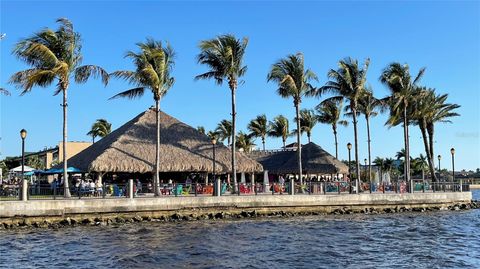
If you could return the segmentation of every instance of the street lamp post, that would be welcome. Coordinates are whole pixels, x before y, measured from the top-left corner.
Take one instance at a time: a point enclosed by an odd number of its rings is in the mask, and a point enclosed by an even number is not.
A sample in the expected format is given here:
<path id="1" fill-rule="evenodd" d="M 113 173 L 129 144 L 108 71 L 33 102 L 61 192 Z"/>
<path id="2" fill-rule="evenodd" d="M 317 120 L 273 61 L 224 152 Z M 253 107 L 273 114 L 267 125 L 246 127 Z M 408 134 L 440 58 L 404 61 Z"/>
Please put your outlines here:
<path id="1" fill-rule="evenodd" d="M 24 175 L 25 155 L 25 140 L 27 135 L 27 131 L 24 129 L 23 128 L 20 132 L 20 134 L 22 141 L 22 148 L 21 171 L 22 181 L 21 179 L 22 185 L 22 189 L 21 194 L 22 194 L 20 198 L 21 200 L 26 201 L 27 199 L 27 193 L 28 189 L 25 187 L 27 186 Z"/>
<path id="2" fill-rule="evenodd" d="M 352 184 L 351 167 L 351 151 L 352 145 L 353 144 L 349 143 L 347 145 L 349 159 L 348 162 L 348 171 L 350 182 L 350 193 L 352 193 Z"/>
<path id="3" fill-rule="evenodd" d="M 369 173 L 369 171 L 367 165 L 367 160 L 365 157 L 364 161 L 365 167 L 365 172 L 366 176 L 368 173 L 368 177 L 367 177 L 369 181 L 369 190 L 370 194 L 372 192 L 371 190 L 372 186 L 371 177 Z"/>

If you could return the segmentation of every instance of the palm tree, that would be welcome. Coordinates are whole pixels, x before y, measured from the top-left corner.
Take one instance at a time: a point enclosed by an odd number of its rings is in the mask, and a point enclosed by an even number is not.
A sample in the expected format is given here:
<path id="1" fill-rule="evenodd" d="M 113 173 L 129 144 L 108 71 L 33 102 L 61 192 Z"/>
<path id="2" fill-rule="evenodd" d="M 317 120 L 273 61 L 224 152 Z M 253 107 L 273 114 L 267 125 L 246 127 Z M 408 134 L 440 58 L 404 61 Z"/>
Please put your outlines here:
<path id="1" fill-rule="evenodd" d="M 64 193 L 65 197 L 70 197 L 69 184 L 67 170 L 67 150 L 66 146 L 67 136 L 67 93 L 71 79 L 78 83 L 85 83 L 91 75 L 96 78 L 101 77 L 103 84 L 106 85 L 109 78 L 108 73 L 103 69 L 94 65 L 85 65 L 81 66 L 82 61 L 80 33 L 74 31 L 73 25 L 67 18 L 61 18 L 56 21 L 60 27 L 55 31 L 47 28 L 40 31 L 25 39 L 18 42 L 13 50 L 13 54 L 33 68 L 17 72 L 11 77 L 10 82 L 22 90 L 21 96 L 31 91 L 34 86 L 47 87 L 56 82 L 56 88 L 53 95 L 63 94 L 63 162 Z"/>
<path id="2" fill-rule="evenodd" d="M 335 156 L 338 160 L 338 150 L 337 129 L 337 125 L 346 126 L 348 125 L 348 122 L 344 120 L 340 120 L 340 116 L 342 109 L 342 101 L 336 101 L 328 99 L 316 106 L 316 109 L 318 113 L 317 118 L 319 122 L 326 124 L 331 124 L 333 132 L 335 141 Z"/>
<path id="3" fill-rule="evenodd" d="M 205 128 L 202 126 L 198 126 L 197 128 L 197 132 L 198 131 L 203 134 L 206 134 Z"/>
<path id="4" fill-rule="evenodd" d="M 403 120 L 405 152 L 408 160 L 410 156 L 409 149 L 409 133 L 408 128 L 410 121 L 408 114 L 409 105 L 414 97 L 414 93 L 418 83 L 422 77 L 425 71 L 425 68 L 421 68 L 413 80 L 410 73 L 408 64 L 402 65 L 399 63 L 392 63 L 384 69 L 380 77 L 380 81 L 390 89 L 391 93 L 389 100 L 391 118 L 398 118 Z M 410 179 L 410 161 L 405 161 L 404 168 L 405 178 L 409 183 Z"/>
<path id="5" fill-rule="evenodd" d="M 267 81 L 275 81 L 278 85 L 277 93 L 284 98 L 288 98 L 292 97 L 296 113 L 297 130 L 301 130 L 300 117 L 300 106 L 302 98 L 314 90 L 314 88 L 310 83 L 311 80 L 318 80 L 316 75 L 309 69 L 304 69 L 304 56 L 300 52 L 295 55 L 289 55 L 285 58 L 280 60 L 272 65 L 270 72 L 267 77 Z M 301 186 L 303 184 L 301 154 L 301 137 L 300 132 L 297 132 L 297 144 L 298 172 Z"/>
<path id="6" fill-rule="evenodd" d="M 10 95 L 10 92 L 7 90 L 3 88 L 0 88 L 0 94 L 2 94 L 8 96 Z"/>
<path id="7" fill-rule="evenodd" d="M 366 76 L 370 60 L 366 59 L 363 67 L 360 67 L 357 60 L 351 58 L 347 58 L 339 61 L 337 70 L 331 69 L 328 73 L 329 81 L 314 94 L 318 96 L 324 93 L 331 92 L 338 95 L 327 99 L 336 101 L 341 100 L 344 98 L 348 100 L 351 114 L 352 114 L 354 131 L 354 147 L 355 151 L 356 173 L 358 182 L 360 182 L 360 163 L 358 155 L 358 140 L 357 123 L 358 103 L 364 91 L 366 84 Z"/>
<path id="8" fill-rule="evenodd" d="M 282 137 L 283 147 L 284 149 L 286 146 L 286 140 L 287 138 L 290 134 L 289 127 L 289 123 L 288 119 L 284 116 L 283 115 L 279 115 L 272 120 L 274 121 L 270 121 L 269 126 L 269 130 L 268 135 L 272 137 Z"/>
<path id="9" fill-rule="evenodd" d="M 131 59 L 136 67 L 135 71 L 116 71 L 111 75 L 125 80 L 135 87 L 118 94 L 110 98 L 111 99 L 122 97 L 133 99 L 143 96 L 144 92 L 148 89 L 152 92 L 153 98 L 155 102 L 156 124 L 156 152 L 154 177 L 155 193 L 156 197 L 160 195 L 159 177 L 160 165 L 160 103 L 162 98 L 174 84 L 174 79 L 171 74 L 174 64 L 174 58 L 175 54 L 173 49 L 167 42 L 164 47 L 161 41 L 156 41 L 152 39 L 148 38 L 145 43 L 136 43 L 140 50 L 138 53 L 130 51 L 126 53 L 125 57 Z"/>
<path id="10" fill-rule="evenodd" d="M 215 131 L 218 135 L 218 138 L 223 142 L 226 138 L 227 140 L 227 144 L 228 148 L 231 144 L 232 132 L 232 122 L 228 120 L 225 119 L 220 122 L 215 130 Z"/>
<path id="11" fill-rule="evenodd" d="M 240 40 L 232 35 L 222 35 L 213 39 L 202 41 L 199 46 L 201 50 L 200 54 L 198 56 L 198 63 L 206 65 L 211 69 L 207 72 L 199 75 L 195 77 L 196 80 L 201 79 L 214 79 L 217 85 L 221 85 L 224 80 L 227 80 L 231 92 L 232 126 L 232 144 L 236 145 L 235 141 L 236 127 L 236 91 L 240 78 L 243 77 L 247 70 L 247 66 L 243 66 L 243 60 L 248 41 L 247 37 Z M 237 185 L 236 164 L 235 148 L 233 145 L 231 153 L 231 158 L 232 172 L 235 189 Z"/>
<path id="12" fill-rule="evenodd" d="M 91 130 L 86 134 L 92 136 L 92 141 L 94 144 L 95 140 L 95 136 L 96 138 L 98 136 L 102 138 L 108 135 L 111 131 L 111 123 L 104 119 L 97 119 L 95 123 L 92 125 Z"/>
<path id="13" fill-rule="evenodd" d="M 371 185 L 371 173 L 372 175 L 371 166 L 371 148 L 370 125 L 370 118 L 378 115 L 378 111 L 380 112 L 384 112 L 386 108 L 385 100 L 378 99 L 373 96 L 373 92 L 371 87 L 367 87 L 358 101 L 358 112 L 365 116 L 367 131 L 368 155 L 368 170 L 369 168 L 368 176 L 368 180 Z M 352 113 L 347 113 L 350 115 Z"/>
<path id="14" fill-rule="evenodd" d="M 424 175 L 425 169 L 428 169 L 428 166 L 427 157 L 422 154 L 420 154 L 418 158 L 412 159 L 412 163 L 413 173 L 416 174 L 421 173 L 422 177 L 422 179 L 424 179 Z"/>
<path id="15" fill-rule="evenodd" d="M 255 119 L 251 120 L 247 127 L 250 132 L 250 136 L 254 137 L 261 138 L 263 147 L 263 151 L 265 151 L 265 140 L 266 136 L 268 133 L 268 124 L 267 119 L 265 114 L 264 114 L 257 116 Z"/>
<path id="16" fill-rule="evenodd" d="M 211 139 L 209 140 L 213 140 L 213 139 L 217 140 L 218 138 L 218 133 L 214 131 L 209 131 L 206 135 Z"/>
<path id="17" fill-rule="evenodd" d="M 376 157 L 373 161 L 372 163 L 376 166 L 379 167 L 380 173 L 380 182 L 384 181 L 383 180 L 383 172 L 385 169 L 385 159 L 380 157 Z"/>
<path id="18" fill-rule="evenodd" d="M 434 127 L 435 123 L 439 122 L 448 123 L 452 122 L 448 119 L 452 117 L 460 116 L 461 115 L 453 111 L 461 106 L 456 104 L 445 103 L 448 97 L 448 94 L 441 95 L 437 95 L 433 92 L 434 97 L 433 100 L 433 104 L 430 106 L 431 110 L 426 119 L 426 127 L 428 135 L 429 145 L 429 154 L 432 160 L 430 169 L 435 175 L 434 170 L 433 160 L 434 156 Z"/>
<path id="19" fill-rule="evenodd" d="M 317 117 L 312 109 L 303 109 L 301 110 L 300 111 L 300 130 L 301 130 L 300 134 L 307 133 L 308 143 L 312 142 L 311 141 L 311 137 L 312 131 L 318 121 Z M 297 134 L 297 129 L 296 129 L 292 131 L 294 132 L 293 133 Z M 296 117 L 294 121 L 297 121 Z"/>
<path id="20" fill-rule="evenodd" d="M 251 135 L 249 135 L 240 131 L 237 136 L 236 144 L 236 148 L 240 150 L 242 150 L 247 153 L 249 153 L 255 145 Z"/>

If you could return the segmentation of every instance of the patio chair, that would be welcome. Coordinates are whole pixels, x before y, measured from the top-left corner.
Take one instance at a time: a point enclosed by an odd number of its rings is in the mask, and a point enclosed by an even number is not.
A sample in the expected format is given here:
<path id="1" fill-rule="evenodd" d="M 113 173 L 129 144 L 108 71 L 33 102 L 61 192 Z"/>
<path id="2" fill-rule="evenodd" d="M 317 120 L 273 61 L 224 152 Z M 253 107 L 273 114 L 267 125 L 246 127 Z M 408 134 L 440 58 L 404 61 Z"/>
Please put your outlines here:
<path id="1" fill-rule="evenodd" d="M 186 189 L 182 190 L 181 194 L 184 195 L 189 195 L 192 188 L 192 187 L 190 184 Z"/>
<path id="2" fill-rule="evenodd" d="M 223 183 L 221 187 L 221 192 L 220 192 L 222 196 L 227 190 L 228 186 L 226 183 L 225 183 Z"/>
<path id="3" fill-rule="evenodd" d="M 181 185 L 176 185 L 178 186 L 174 187 L 173 192 L 174 195 L 181 195 L 183 191 L 183 185 L 179 184 Z"/>

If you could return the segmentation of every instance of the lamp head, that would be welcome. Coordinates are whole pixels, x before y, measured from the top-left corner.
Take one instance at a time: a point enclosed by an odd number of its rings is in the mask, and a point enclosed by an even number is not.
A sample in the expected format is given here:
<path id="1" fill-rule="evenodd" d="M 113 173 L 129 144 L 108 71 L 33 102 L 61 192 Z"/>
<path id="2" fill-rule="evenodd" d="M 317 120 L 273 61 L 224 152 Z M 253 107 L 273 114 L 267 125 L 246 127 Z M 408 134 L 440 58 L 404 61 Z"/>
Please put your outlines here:
<path id="1" fill-rule="evenodd" d="M 349 142 L 348 144 L 347 142 L 347 146 L 348 150 L 351 150 L 352 146 L 353 145 Z"/>
<path id="2" fill-rule="evenodd" d="M 453 148 L 452 147 L 450 151 L 453 156 L 455 153 L 455 149 Z"/>
<path id="3" fill-rule="evenodd" d="M 367 163 L 367 159 L 365 157 L 364 162 Z"/>
<path id="4" fill-rule="evenodd" d="M 438 155 L 438 160 L 441 160 L 441 155 Z"/>
<path id="5" fill-rule="evenodd" d="M 217 141 L 217 139 L 216 138 L 212 138 L 212 140 L 211 140 L 213 145 L 216 145 Z"/>
<path id="6" fill-rule="evenodd" d="M 23 128 L 20 132 L 20 135 L 22 139 L 25 139 L 27 135 L 27 131 L 24 129 Z"/>

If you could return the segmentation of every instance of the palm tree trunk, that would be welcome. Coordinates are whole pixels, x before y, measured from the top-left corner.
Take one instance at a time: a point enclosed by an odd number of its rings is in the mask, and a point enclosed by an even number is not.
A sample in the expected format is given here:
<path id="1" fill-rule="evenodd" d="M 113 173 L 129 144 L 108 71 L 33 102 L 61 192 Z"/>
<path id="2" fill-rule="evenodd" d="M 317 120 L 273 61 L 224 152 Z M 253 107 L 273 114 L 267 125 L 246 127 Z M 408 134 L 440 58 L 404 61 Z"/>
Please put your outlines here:
<path id="1" fill-rule="evenodd" d="M 308 134 L 307 136 L 308 140 L 308 143 L 311 143 L 311 134 Z M 308 175 L 307 176 L 308 178 Z"/>
<path id="2" fill-rule="evenodd" d="M 284 139 L 282 139 L 283 143 L 283 147 L 285 150 L 286 146 L 286 140 Z"/>
<path id="3" fill-rule="evenodd" d="M 403 113 L 404 129 L 404 139 L 405 147 L 404 168 L 405 179 L 408 185 L 410 182 L 410 163 L 409 144 L 409 134 L 408 129 L 407 110 L 407 106 L 405 105 Z"/>
<path id="4" fill-rule="evenodd" d="M 154 186 L 155 196 L 159 196 L 160 194 L 159 174 L 160 166 L 160 100 L 155 100 L 155 104 L 156 122 L 156 150 L 155 165 Z"/>
<path id="5" fill-rule="evenodd" d="M 232 112 L 232 141 L 231 154 L 232 152 L 231 159 L 232 171 L 234 186 L 234 190 L 235 192 L 239 191 L 237 184 L 236 165 L 236 154 L 235 156 L 236 147 L 236 100 L 235 96 L 236 86 L 230 86 L 231 90 Z"/>
<path id="6" fill-rule="evenodd" d="M 430 155 L 432 158 L 432 162 L 433 164 L 433 159 L 435 155 L 434 154 L 434 125 L 431 123 L 427 123 L 426 128 L 427 128 L 429 143 L 429 149 Z"/>
<path id="7" fill-rule="evenodd" d="M 303 185 L 302 172 L 302 168 L 301 149 L 302 145 L 301 144 L 301 132 L 299 131 L 297 131 L 297 151 L 298 165 L 298 169 L 299 179 L 300 185 Z M 300 100 L 295 99 L 297 100 L 294 101 L 296 112 L 296 118 L 297 126 L 297 130 L 300 130 L 300 117 L 299 112 Z"/>
<path id="8" fill-rule="evenodd" d="M 370 186 L 371 189 L 371 182 L 372 184 L 371 175 L 372 174 L 371 167 L 371 141 L 370 132 L 369 117 L 366 116 L 367 134 L 368 152 L 368 178 Z"/>
<path id="9" fill-rule="evenodd" d="M 336 159 L 338 159 L 338 145 L 337 134 L 336 127 L 337 126 L 333 125 L 332 126 L 335 142 L 335 152 L 336 156 L 335 154 Z"/>
<path id="10" fill-rule="evenodd" d="M 360 165 L 358 153 L 358 145 L 357 118 L 356 108 L 353 107 L 351 110 L 352 110 L 353 123 L 354 127 L 354 136 L 355 152 L 356 170 L 356 174 L 359 185 L 361 181 L 360 170 Z M 357 189 L 357 193 L 359 193 L 359 189 Z"/>
<path id="11" fill-rule="evenodd" d="M 423 140 L 428 163 L 432 181 L 434 182 L 438 181 L 436 179 L 435 171 L 433 163 L 433 156 L 430 155 L 429 145 L 427 136 L 426 131 L 425 123 L 422 121 L 420 121 L 419 124 L 419 128 L 420 128 Z"/>
<path id="12" fill-rule="evenodd" d="M 69 188 L 69 181 L 67 169 L 68 168 L 67 159 L 67 145 L 66 147 L 67 139 L 67 88 L 63 86 L 63 106 L 63 139 L 62 143 L 63 151 L 63 165 L 64 193 L 64 197 L 71 197 L 70 191 Z"/>

